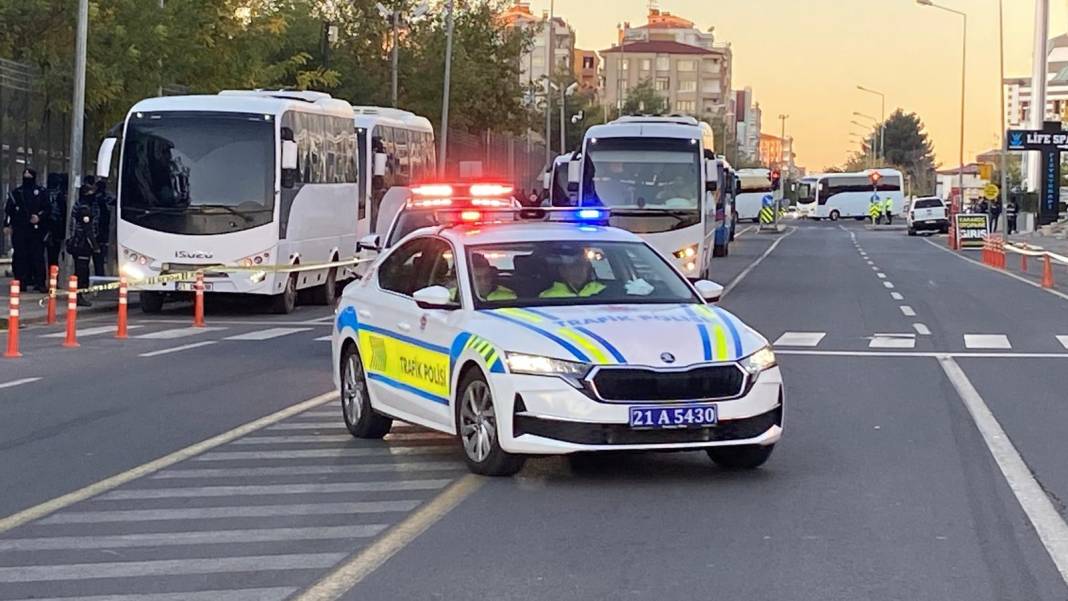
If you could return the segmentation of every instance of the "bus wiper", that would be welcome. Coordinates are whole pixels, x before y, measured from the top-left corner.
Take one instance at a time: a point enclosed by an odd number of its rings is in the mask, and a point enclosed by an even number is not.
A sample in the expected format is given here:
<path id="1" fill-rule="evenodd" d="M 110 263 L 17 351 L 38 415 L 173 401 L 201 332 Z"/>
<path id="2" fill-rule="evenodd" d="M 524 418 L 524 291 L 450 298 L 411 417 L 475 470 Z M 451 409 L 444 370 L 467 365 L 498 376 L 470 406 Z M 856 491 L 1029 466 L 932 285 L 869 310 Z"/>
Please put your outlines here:
<path id="1" fill-rule="evenodd" d="M 186 207 L 156 207 L 144 208 L 140 207 L 124 205 L 120 207 L 122 211 L 133 211 L 138 213 L 142 216 L 148 216 L 156 214 L 172 214 L 186 212 Z"/>
<path id="2" fill-rule="evenodd" d="M 654 208 L 622 208 L 618 209 L 610 207 L 610 215 L 629 216 L 667 215 L 679 218 L 689 217 L 698 212 L 697 209 Z"/>
<path id="3" fill-rule="evenodd" d="M 193 208 L 202 209 L 210 209 L 221 210 L 236 216 L 240 217 L 246 221 L 252 221 L 252 218 L 247 215 L 250 213 L 256 213 L 274 209 L 259 208 L 247 211 L 239 211 L 230 205 L 216 204 L 197 204 L 192 206 Z"/>

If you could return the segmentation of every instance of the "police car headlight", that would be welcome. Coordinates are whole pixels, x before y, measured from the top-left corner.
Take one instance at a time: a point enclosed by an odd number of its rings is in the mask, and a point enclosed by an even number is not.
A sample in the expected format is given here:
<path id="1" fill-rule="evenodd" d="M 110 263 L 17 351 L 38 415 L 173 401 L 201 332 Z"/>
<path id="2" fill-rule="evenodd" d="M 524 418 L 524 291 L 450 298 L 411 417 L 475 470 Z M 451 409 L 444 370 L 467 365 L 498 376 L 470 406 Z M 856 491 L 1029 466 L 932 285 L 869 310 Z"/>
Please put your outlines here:
<path id="1" fill-rule="evenodd" d="M 740 361 L 741 367 L 754 376 L 777 365 L 777 358 L 770 346 L 766 346 L 745 358 Z"/>
<path id="2" fill-rule="evenodd" d="M 558 376 L 575 381 L 582 379 L 588 372 L 590 368 L 588 364 L 557 359 L 548 357 L 514 353 L 506 353 L 506 360 L 509 370 L 513 373 L 533 375 Z"/>

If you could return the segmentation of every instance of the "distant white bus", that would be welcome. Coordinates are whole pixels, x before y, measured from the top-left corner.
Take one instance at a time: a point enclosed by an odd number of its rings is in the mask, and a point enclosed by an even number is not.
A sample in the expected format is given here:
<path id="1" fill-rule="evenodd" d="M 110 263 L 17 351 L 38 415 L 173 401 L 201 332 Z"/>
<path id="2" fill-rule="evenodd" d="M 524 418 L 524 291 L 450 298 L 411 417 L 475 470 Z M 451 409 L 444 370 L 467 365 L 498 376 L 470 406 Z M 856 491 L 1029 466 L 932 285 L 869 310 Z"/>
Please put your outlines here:
<path id="1" fill-rule="evenodd" d="M 873 170 L 853 173 L 830 173 L 821 175 L 817 179 L 815 189 L 815 219 L 828 219 L 835 221 L 845 218 L 863 219 L 868 217 L 870 204 L 874 197 L 884 202 L 889 197 L 892 202 L 892 213 L 900 215 L 904 212 L 904 197 L 902 189 L 903 176 L 900 171 L 892 169 L 877 169 L 881 176 L 877 186 L 873 185 L 870 177 Z"/>
<path id="2" fill-rule="evenodd" d="M 759 212 L 763 204 L 764 197 L 770 195 L 774 197 L 775 193 L 773 186 L 771 173 L 770 169 L 738 169 L 737 175 L 740 181 L 740 191 L 737 195 L 735 201 L 738 221 L 750 220 L 755 223 L 759 222 Z"/>
<path id="3" fill-rule="evenodd" d="M 226 91 L 216 95 L 163 97 L 142 100 L 130 109 L 122 129 L 118 182 L 118 253 L 121 273 L 135 280 L 198 270 L 214 265 L 267 266 L 327 263 L 352 255 L 358 233 L 358 184 L 363 168 L 358 160 L 352 106 L 325 93 L 286 91 Z M 205 290 L 210 294 L 236 293 L 272 296 L 273 311 L 286 314 L 294 309 L 299 291 L 312 303 L 332 304 L 339 280 L 349 275 L 345 270 L 325 269 L 297 272 L 264 270 L 205 274 Z M 192 290 L 193 281 L 139 285 L 141 307 L 148 313 L 160 311 L 167 296 Z M 97 159 L 106 176 L 116 138 L 104 142 Z"/>
<path id="4" fill-rule="evenodd" d="M 797 209 L 799 218 L 811 218 L 815 216 L 816 210 L 816 188 L 820 175 L 811 175 L 802 178 L 797 185 Z"/>

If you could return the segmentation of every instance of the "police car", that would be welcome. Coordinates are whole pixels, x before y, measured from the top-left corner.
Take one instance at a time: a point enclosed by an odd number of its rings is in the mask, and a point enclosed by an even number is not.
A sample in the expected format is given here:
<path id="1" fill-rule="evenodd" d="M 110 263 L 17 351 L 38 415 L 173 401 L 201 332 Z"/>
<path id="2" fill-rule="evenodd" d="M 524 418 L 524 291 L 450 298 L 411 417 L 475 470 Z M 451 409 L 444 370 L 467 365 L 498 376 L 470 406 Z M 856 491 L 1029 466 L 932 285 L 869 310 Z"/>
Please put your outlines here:
<path id="1" fill-rule="evenodd" d="M 416 230 L 381 255 L 362 280 L 347 285 L 338 307 L 332 346 L 335 383 L 340 390 L 344 422 L 355 438 L 383 438 L 397 419 L 457 436 L 469 469 L 483 475 L 511 475 L 519 470 L 527 456 L 613 450 L 679 451 L 704 449 L 713 461 L 726 468 L 757 468 L 767 460 L 782 433 L 784 392 L 776 357 L 766 339 L 714 303 L 723 288 L 709 280 L 691 283 L 637 235 L 608 226 L 606 209 L 559 209 L 461 210 L 433 226 Z"/>

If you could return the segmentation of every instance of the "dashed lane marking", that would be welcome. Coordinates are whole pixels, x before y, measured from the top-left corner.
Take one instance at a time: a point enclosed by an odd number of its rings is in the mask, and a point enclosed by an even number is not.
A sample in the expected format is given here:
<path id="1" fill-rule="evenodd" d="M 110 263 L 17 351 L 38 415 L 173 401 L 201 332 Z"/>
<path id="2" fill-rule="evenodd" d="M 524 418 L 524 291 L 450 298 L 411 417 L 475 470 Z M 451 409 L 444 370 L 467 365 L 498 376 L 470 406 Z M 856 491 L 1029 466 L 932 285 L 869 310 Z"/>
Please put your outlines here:
<path id="1" fill-rule="evenodd" d="M 188 327 L 184 328 L 179 328 L 163 330 L 140 335 L 133 337 L 138 339 L 157 340 L 166 340 L 177 339 L 196 335 L 208 332 L 222 330 L 226 328 L 214 327 Z"/>
<path id="2" fill-rule="evenodd" d="M 143 353 L 138 355 L 140 357 L 147 358 L 174 353 L 216 344 L 216 341 L 204 341 L 202 342 L 194 343 L 166 349 Z"/>
<path id="3" fill-rule="evenodd" d="M 904 300 L 904 299 L 903 295 L 897 292 L 891 292 L 891 297 L 895 300 L 899 301 Z"/>
<path id="4" fill-rule="evenodd" d="M 885 357 L 932 358 L 948 357 L 972 359 L 1047 359 L 1063 361 L 1068 358 L 1068 353 L 1016 352 L 961 352 L 911 351 L 905 350 L 897 351 L 891 350 L 875 351 L 799 349 L 782 349 L 775 351 L 777 355 L 823 356 L 840 358 L 845 357 Z"/>
<path id="5" fill-rule="evenodd" d="M 888 289 L 893 289 L 895 285 L 891 282 L 887 281 L 883 281 L 883 285 Z"/>
<path id="6" fill-rule="evenodd" d="M 911 317 L 916 317 L 916 312 L 911 306 L 907 305 L 900 305 L 899 308 L 904 316 Z"/>
<path id="7" fill-rule="evenodd" d="M 0 383 L 0 389 L 11 388 L 22 385 L 37 382 L 43 379 L 40 377 L 32 377 L 28 378 L 24 378 L 7 382 Z"/>
<path id="8" fill-rule="evenodd" d="M 1004 350 L 1011 349 L 1012 346 L 1007 336 L 1000 334 L 964 334 L 964 343 L 966 348 L 973 349 Z"/>
<path id="9" fill-rule="evenodd" d="M 269 329 L 249 332 L 225 338 L 224 340 L 233 341 L 262 341 L 302 332 L 308 331 L 312 328 L 271 328 Z"/>
<path id="10" fill-rule="evenodd" d="M 785 332 L 774 342 L 774 346 L 809 347 L 817 347 L 826 335 L 826 332 Z"/>
<path id="11" fill-rule="evenodd" d="M 939 358 L 940 364 L 971 416 L 1010 488 L 1028 517 L 1046 550 L 1059 572 L 1063 581 L 1068 585 L 1068 526 L 1013 444 L 1011 440 L 965 373 L 953 358 L 945 356 Z"/>
<path id="12" fill-rule="evenodd" d="M 931 331 L 925 324 L 921 323 L 914 323 L 912 327 L 916 330 L 917 334 L 926 336 L 931 335 Z"/>
<path id="13" fill-rule="evenodd" d="M 886 274 L 881 272 L 876 273 L 876 274 L 879 279 L 886 279 Z"/>

